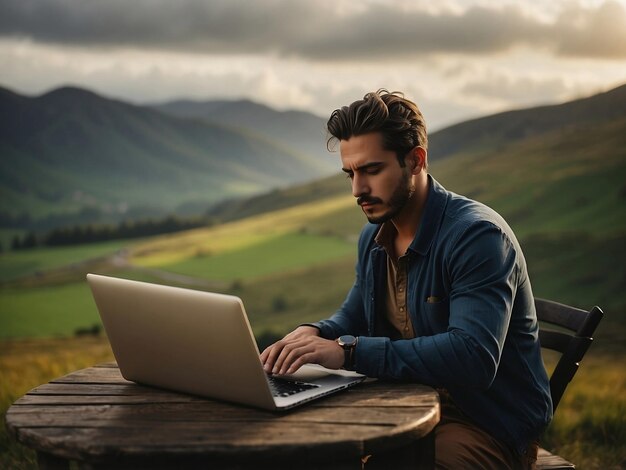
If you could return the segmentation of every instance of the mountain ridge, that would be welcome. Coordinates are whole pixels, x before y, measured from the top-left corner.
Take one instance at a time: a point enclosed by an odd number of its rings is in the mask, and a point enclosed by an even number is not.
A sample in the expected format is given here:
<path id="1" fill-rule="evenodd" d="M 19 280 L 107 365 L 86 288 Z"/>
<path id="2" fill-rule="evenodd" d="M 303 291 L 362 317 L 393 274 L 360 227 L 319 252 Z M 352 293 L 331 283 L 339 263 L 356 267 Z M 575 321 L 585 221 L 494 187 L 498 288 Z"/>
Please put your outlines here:
<path id="1" fill-rule="evenodd" d="M 573 134 L 598 131 L 602 134 L 614 125 L 623 127 L 626 136 L 626 84 L 604 93 L 566 103 L 509 111 L 460 123 L 433 133 L 429 138 L 435 142 L 434 147 L 429 146 L 429 158 L 431 166 L 434 170 L 444 165 L 447 174 L 452 174 L 448 167 L 463 164 L 463 160 L 473 157 L 494 159 L 494 152 L 501 154 L 501 159 L 506 159 L 510 155 L 518 153 L 518 147 L 537 150 L 545 144 L 545 156 L 552 154 L 561 155 L 568 143 L 575 142 L 579 146 L 585 144 L 569 136 Z M 253 200 L 245 198 L 221 201 L 210 208 L 208 214 L 221 220 L 233 220 L 279 208 L 291 207 L 303 202 L 349 192 L 344 175 L 338 175 L 297 186 L 284 188 L 255 196 Z M 511 126 L 510 122 L 517 123 L 533 115 L 539 116 L 538 123 L 550 120 L 540 115 L 547 110 L 557 124 L 546 124 L 535 132 L 502 138 L 502 133 Z M 482 140 L 479 130 L 493 128 L 493 139 Z M 571 114 L 572 108 L 579 113 L 585 109 L 590 116 L 585 119 L 576 119 Z M 470 196 L 481 196 L 480 184 L 473 184 Z M 445 153 L 446 144 L 452 149 L 457 141 L 463 141 L 464 146 Z M 622 152 L 622 158 L 626 158 L 626 153 L 622 149 L 620 142 L 612 146 L 613 151 Z M 596 158 L 617 158 L 609 153 L 596 152 Z M 619 130 L 607 134 L 615 140 L 619 134 Z M 562 143 L 558 150 L 551 149 L 555 143 Z M 472 158 L 472 165 L 478 160 Z M 594 140 L 586 140 L 589 145 Z M 622 191 L 626 194 L 626 185 Z M 606 111 L 598 113 L 598 109 Z"/>
<path id="2" fill-rule="evenodd" d="M 164 113 L 178 117 L 202 119 L 212 123 L 217 122 L 230 126 L 236 129 L 246 129 L 251 130 L 256 134 L 276 142 L 280 142 L 293 153 L 306 153 L 322 160 L 329 160 L 325 144 L 326 140 L 325 119 L 307 112 L 293 110 L 279 111 L 268 106 L 247 99 L 239 100 L 215 100 L 195 101 L 182 99 L 148 106 Z"/>
<path id="3" fill-rule="evenodd" d="M 339 192 L 345 183 L 331 177 L 327 186 L 324 179 L 339 167 L 336 155 L 328 155 L 319 134 L 306 144 L 299 136 L 312 134 L 311 127 L 323 126 L 323 118 L 298 111 L 281 112 L 248 100 L 203 102 L 177 101 L 183 107 L 179 114 L 153 106 L 131 104 L 76 87 L 62 87 L 35 97 L 27 97 L 0 87 L 0 222 L 6 227 L 27 214 L 34 220 L 53 219 L 65 212 L 64 223 L 85 223 L 99 217 L 135 217 L 155 213 L 200 213 L 206 211 L 223 220 L 267 210 L 281 197 L 280 206 L 287 207 L 318 193 Z M 619 120 L 626 115 L 626 84 L 603 93 L 565 103 L 508 111 L 460 123 L 433 133 L 430 137 L 429 157 L 432 163 L 495 148 L 505 149 L 513 143 L 555 132 L 587 132 L 594 125 Z M 315 158 L 305 150 L 309 144 L 323 151 Z M 302 126 L 293 116 L 299 116 L 313 124 Z M 213 113 L 213 119 L 200 115 L 200 111 Z M 286 122 L 296 123 L 295 127 L 288 127 Z"/>
<path id="4" fill-rule="evenodd" d="M 506 111 L 487 116 L 476 118 L 444 128 L 429 136 L 429 153 L 436 159 L 445 158 L 460 152 L 479 151 L 487 145 L 508 143 L 534 135 L 540 135 L 558 128 L 603 122 L 626 116 L 626 83 L 608 91 L 562 103 Z"/>
<path id="5" fill-rule="evenodd" d="M 40 215 L 58 211 L 59 203 L 74 211 L 89 206 L 121 205 L 135 207 L 160 205 L 162 210 L 175 210 L 179 205 L 195 201 L 206 205 L 219 199 L 252 193 L 309 180 L 329 174 L 331 166 L 303 152 L 294 152 L 277 142 L 250 132 L 198 119 L 177 118 L 148 108 L 102 97 L 90 91 L 72 87 L 63 87 L 33 98 L 25 97 L 5 89 L 0 89 L 0 189 L 4 197 L 0 212 L 17 213 L 24 211 Z M 88 194 L 90 201 L 74 201 L 76 193 Z"/>

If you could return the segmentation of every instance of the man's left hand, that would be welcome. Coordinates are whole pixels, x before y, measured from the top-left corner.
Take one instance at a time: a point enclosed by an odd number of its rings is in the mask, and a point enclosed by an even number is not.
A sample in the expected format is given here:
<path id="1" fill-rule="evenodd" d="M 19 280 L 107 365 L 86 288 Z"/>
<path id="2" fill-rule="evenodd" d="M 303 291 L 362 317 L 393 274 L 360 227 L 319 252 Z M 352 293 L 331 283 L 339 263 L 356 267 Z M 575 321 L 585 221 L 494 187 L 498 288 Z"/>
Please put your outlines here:
<path id="1" fill-rule="evenodd" d="M 263 351 L 261 358 L 266 372 L 278 375 L 293 374 L 303 365 L 309 363 L 318 364 L 331 369 L 340 369 L 344 363 L 344 350 L 336 341 L 324 339 L 316 335 L 298 335 L 292 332 Z"/>

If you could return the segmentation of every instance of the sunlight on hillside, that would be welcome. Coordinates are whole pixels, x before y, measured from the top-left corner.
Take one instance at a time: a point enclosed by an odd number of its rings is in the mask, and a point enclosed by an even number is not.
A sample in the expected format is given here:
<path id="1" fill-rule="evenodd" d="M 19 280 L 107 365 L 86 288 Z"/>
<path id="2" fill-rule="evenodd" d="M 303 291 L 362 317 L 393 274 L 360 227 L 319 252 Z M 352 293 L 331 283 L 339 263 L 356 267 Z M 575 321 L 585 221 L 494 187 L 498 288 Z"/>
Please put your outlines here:
<path id="1" fill-rule="evenodd" d="M 256 216 L 239 221 L 223 224 L 215 227 L 196 229 L 191 231 L 159 238 L 154 241 L 145 243 L 132 250 L 131 259 L 133 263 L 143 266 L 160 266 L 169 265 L 204 254 L 209 255 L 222 254 L 262 244 L 287 233 L 301 230 L 306 227 L 307 221 L 313 218 L 324 216 L 345 208 L 354 206 L 354 198 L 347 194 L 321 201 Z"/>

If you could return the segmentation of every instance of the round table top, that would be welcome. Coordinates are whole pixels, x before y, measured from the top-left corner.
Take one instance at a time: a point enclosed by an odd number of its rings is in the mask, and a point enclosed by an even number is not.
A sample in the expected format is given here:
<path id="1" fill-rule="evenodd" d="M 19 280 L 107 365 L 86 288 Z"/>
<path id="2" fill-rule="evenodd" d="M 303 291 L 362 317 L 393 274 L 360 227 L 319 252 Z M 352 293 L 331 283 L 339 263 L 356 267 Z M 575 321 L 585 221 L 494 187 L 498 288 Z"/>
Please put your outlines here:
<path id="1" fill-rule="evenodd" d="M 417 384 L 368 381 L 355 387 L 315 401 L 289 411 L 271 412 L 143 386 L 125 380 L 114 363 L 79 370 L 35 388 L 14 403 L 6 414 L 7 429 L 19 442 L 46 454 L 79 461 L 101 462 L 126 456 L 150 460 L 186 456 L 239 461 L 249 461 L 270 456 L 277 458 L 303 457 L 319 461 L 339 455 L 345 458 L 359 457 L 405 445 L 430 433 L 439 420 L 439 396 L 433 388 Z"/>

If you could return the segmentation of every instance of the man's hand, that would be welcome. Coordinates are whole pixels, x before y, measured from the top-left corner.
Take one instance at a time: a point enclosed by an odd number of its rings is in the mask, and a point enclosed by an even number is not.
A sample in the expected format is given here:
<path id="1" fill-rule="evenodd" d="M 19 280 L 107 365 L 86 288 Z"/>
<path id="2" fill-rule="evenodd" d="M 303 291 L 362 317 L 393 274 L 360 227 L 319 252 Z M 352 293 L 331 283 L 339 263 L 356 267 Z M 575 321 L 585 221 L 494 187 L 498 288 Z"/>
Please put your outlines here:
<path id="1" fill-rule="evenodd" d="M 338 369 L 344 364 L 344 351 L 335 341 L 319 338 L 319 329 L 309 326 L 300 326 L 280 340 L 264 350 L 260 357 L 266 372 L 279 375 L 293 374 L 303 365 L 309 363 L 315 363 L 331 369 Z"/>

